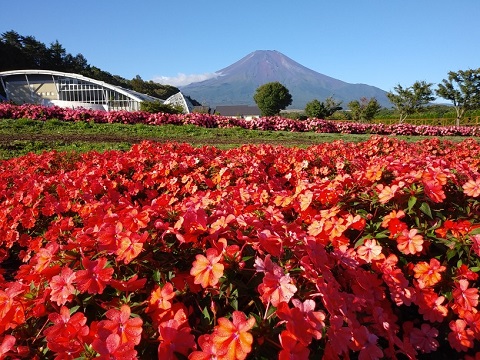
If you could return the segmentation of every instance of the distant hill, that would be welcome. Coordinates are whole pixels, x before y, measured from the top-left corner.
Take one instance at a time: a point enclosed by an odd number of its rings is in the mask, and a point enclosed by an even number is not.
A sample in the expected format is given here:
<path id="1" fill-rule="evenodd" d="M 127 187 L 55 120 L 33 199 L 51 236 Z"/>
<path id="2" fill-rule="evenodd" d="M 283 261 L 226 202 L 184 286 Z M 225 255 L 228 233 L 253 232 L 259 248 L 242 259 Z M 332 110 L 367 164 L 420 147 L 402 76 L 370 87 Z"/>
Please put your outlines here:
<path id="1" fill-rule="evenodd" d="M 179 88 L 183 93 L 210 107 L 214 107 L 218 105 L 254 105 L 253 95 L 259 86 L 269 82 L 278 81 L 287 87 L 292 96 L 292 105 L 288 108 L 299 109 L 304 109 L 306 104 L 314 99 L 322 101 L 329 97 L 343 101 L 342 105 L 345 109 L 351 100 L 358 100 L 362 97 L 375 97 L 380 104 L 385 107 L 391 107 L 385 91 L 373 86 L 362 84 L 351 84 L 325 75 L 312 70 L 296 62 L 278 51 L 270 50 L 259 50 L 251 53 L 231 65 L 216 72 L 217 77 L 183 86 Z"/>

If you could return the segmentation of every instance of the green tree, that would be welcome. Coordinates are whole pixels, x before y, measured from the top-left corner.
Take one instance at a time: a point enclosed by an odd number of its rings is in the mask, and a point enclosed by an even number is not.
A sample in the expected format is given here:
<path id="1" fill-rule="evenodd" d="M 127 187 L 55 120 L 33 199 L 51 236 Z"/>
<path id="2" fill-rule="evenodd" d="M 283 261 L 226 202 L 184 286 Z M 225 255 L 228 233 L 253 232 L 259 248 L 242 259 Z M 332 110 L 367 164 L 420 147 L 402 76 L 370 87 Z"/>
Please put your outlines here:
<path id="1" fill-rule="evenodd" d="M 448 73 L 448 79 L 443 79 L 442 83 L 439 84 L 436 92 L 437 96 L 452 101 L 454 107 L 456 112 L 456 125 L 459 126 L 461 121 L 463 118 L 466 111 L 480 108 L 480 68 L 475 70 L 470 69 L 465 71 L 459 70 L 457 73 L 452 71 Z"/>
<path id="2" fill-rule="evenodd" d="M 65 48 L 60 44 L 58 40 L 53 43 L 51 43 L 48 49 L 50 56 L 48 68 L 50 70 L 63 71 L 68 70 L 65 61 L 67 53 Z"/>
<path id="3" fill-rule="evenodd" d="M 261 112 L 262 116 L 269 116 L 278 115 L 280 111 L 284 109 L 292 103 L 292 97 L 287 88 L 279 82 L 271 82 L 263 85 L 257 88 L 253 98 Z"/>
<path id="4" fill-rule="evenodd" d="M 319 100 L 315 99 L 310 102 L 306 104 L 305 111 L 306 115 L 311 118 L 316 118 L 323 119 L 327 118 L 337 111 L 342 109 L 341 105 L 341 101 L 335 101 L 332 97 L 328 97 L 325 101 L 321 102 Z"/>
<path id="5" fill-rule="evenodd" d="M 355 100 L 348 103 L 348 107 L 351 111 L 351 115 L 353 120 L 364 121 L 371 121 L 380 110 L 381 106 L 375 98 L 369 98 L 363 97 L 359 100 Z"/>
<path id="6" fill-rule="evenodd" d="M 399 84 L 393 88 L 396 93 L 388 92 L 387 96 L 390 101 L 395 107 L 399 113 L 399 123 L 403 123 L 406 118 L 413 113 L 421 111 L 427 104 L 435 99 L 432 95 L 433 93 L 431 88 L 432 84 L 424 81 L 417 81 L 410 87 L 404 88 Z"/>

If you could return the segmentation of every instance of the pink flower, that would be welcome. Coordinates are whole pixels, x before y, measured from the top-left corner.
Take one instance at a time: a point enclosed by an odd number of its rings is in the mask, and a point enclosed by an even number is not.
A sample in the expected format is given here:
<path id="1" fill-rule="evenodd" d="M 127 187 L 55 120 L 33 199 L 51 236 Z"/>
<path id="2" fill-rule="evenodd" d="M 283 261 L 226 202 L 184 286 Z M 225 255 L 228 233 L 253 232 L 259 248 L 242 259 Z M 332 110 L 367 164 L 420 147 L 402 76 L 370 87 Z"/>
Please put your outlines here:
<path id="1" fill-rule="evenodd" d="M 479 177 L 475 180 L 471 179 L 469 180 L 462 186 L 465 194 L 472 197 L 476 197 L 480 196 L 480 177 Z"/>
<path id="2" fill-rule="evenodd" d="M 72 299 L 76 291 L 73 283 L 75 279 L 76 275 L 70 268 L 64 267 L 59 275 L 55 276 L 51 279 L 50 284 L 51 291 L 50 298 L 52 301 L 56 301 L 57 305 L 63 305 L 67 302 Z"/>
<path id="3" fill-rule="evenodd" d="M 357 249 L 357 253 L 358 257 L 364 260 L 368 263 L 372 263 L 372 260 L 379 259 L 382 252 L 382 248 L 379 244 L 378 246 L 375 239 L 368 239 L 366 240 L 365 240 L 364 244 L 358 247 Z"/>

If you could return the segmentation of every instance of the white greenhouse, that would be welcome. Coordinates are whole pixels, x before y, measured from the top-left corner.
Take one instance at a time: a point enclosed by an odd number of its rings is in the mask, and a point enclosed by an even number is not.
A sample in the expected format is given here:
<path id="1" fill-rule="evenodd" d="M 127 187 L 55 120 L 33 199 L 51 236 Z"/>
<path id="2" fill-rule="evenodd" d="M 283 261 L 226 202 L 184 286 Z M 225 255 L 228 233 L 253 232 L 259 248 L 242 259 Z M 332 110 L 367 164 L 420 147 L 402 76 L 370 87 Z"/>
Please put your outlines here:
<path id="1" fill-rule="evenodd" d="M 80 108 L 109 111 L 118 110 L 136 111 L 140 109 L 140 103 L 144 101 L 159 101 L 163 103 L 182 106 L 184 113 L 190 113 L 194 105 L 179 92 L 164 100 L 121 87 L 113 85 L 77 74 L 45 70 L 14 70 L 10 71 L 0 72 L 0 82 L 3 87 L 7 100 L 19 104 L 31 103 L 49 106 L 57 106 L 65 108 Z"/>

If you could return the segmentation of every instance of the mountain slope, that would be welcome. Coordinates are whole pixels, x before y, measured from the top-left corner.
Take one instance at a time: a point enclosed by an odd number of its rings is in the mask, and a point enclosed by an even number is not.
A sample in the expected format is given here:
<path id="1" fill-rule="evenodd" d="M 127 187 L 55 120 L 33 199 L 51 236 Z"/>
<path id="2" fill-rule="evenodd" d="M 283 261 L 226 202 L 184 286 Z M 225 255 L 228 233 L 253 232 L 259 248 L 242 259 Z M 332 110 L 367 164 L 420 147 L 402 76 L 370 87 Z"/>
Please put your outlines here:
<path id="1" fill-rule="evenodd" d="M 376 87 L 363 84 L 351 84 L 322 74 L 312 70 L 298 63 L 277 51 L 271 50 L 259 50 L 253 52 L 231 65 L 218 71 L 216 77 L 203 81 L 190 84 L 179 88 L 185 94 L 204 104 L 214 107 L 218 105 L 254 105 L 253 95 L 258 87 L 268 82 L 278 81 L 288 88 L 292 96 L 293 103 L 289 108 L 303 109 L 308 102 L 317 99 L 321 101 L 330 96 L 337 100 L 341 100 L 343 107 L 347 107 L 348 102 L 365 97 L 369 98 L 374 97 L 384 106 L 390 107 L 390 103 L 386 96 L 386 92 Z"/>

